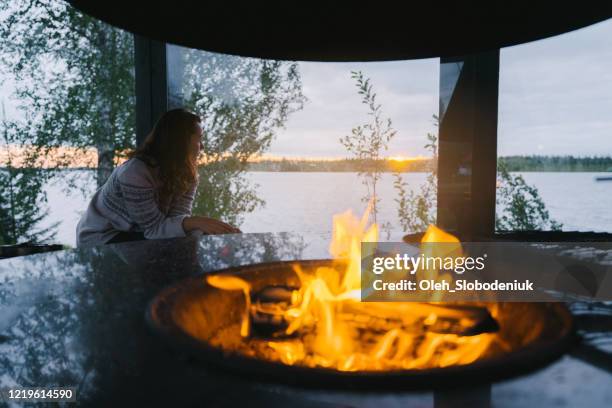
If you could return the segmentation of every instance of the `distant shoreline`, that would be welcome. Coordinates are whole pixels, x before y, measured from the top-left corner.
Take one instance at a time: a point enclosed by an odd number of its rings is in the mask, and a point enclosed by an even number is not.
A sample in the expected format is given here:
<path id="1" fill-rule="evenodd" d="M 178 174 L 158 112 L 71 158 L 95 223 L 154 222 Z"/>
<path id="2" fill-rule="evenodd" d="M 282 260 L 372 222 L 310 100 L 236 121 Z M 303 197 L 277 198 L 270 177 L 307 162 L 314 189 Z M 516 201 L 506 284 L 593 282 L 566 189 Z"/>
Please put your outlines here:
<path id="1" fill-rule="evenodd" d="M 268 172 L 357 172 L 375 168 L 384 173 L 416 173 L 429 172 L 435 164 L 434 160 L 426 158 L 415 160 L 401 160 L 385 159 L 377 162 L 352 159 L 324 160 L 305 160 L 295 159 L 265 160 L 249 163 L 249 171 Z M 563 156 L 503 156 L 498 158 L 498 166 L 504 165 L 509 172 L 612 172 L 612 157 L 585 157 Z"/>
<path id="2" fill-rule="evenodd" d="M 513 170 L 509 173 L 596 173 L 598 174 L 603 173 L 612 173 L 609 171 L 602 171 L 580 170 Z M 248 173 L 359 173 L 356 170 L 338 171 L 308 170 L 298 171 L 288 171 L 266 170 L 247 170 Z M 410 173 L 419 174 L 429 173 L 425 171 L 402 171 L 399 173 L 406 174 Z M 397 172 L 389 171 L 384 171 L 381 173 L 387 173 L 392 174 Z"/>
<path id="3" fill-rule="evenodd" d="M 352 159 L 323 160 L 311 159 L 287 159 L 283 158 L 274 160 L 260 160 L 249 162 L 246 171 L 253 172 L 312 173 L 316 172 L 343 173 L 362 172 L 376 169 L 383 173 L 425 173 L 431 171 L 436 162 L 430 158 L 408 159 L 403 160 L 389 159 L 382 159 L 378 161 L 372 161 Z M 502 165 L 510 172 L 540 173 L 545 172 L 557 173 L 564 172 L 576 172 L 593 173 L 612 172 L 612 157 L 537 156 L 503 156 L 498 158 L 498 167 Z M 62 169 L 71 171 L 86 170 L 95 170 L 90 167 L 69 167 Z M 0 167 L 2 171 L 7 167 Z"/>
<path id="4" fill-rule="evenodd" d="M 318 169 L 298 170 L 275 170 L 253 169 L 247 169 L 246 172 L 251 173 L 358 173 L 358 170 L 322 170 Z M 583 170 L 533 170 L 511 170 L 510 173 L 599 173 L 612 173 L 611 171 Z M 65 168 L 56 171 L 96 171 L 96 168 L 81 167 L 77 168 Z M 400 171 L 400 173 L 405 174 L 411 173 L 418 174 L 428 173 L 429 172 L 424 170 L 418 171 L 415 170 L 411 171 Z M 397 172 L 394 171 L 382 171 L 382 173 L 387 173 L 392 174 Z M 0 167 L 0 171 L 3 171 L 7 169 L 6 167 Z M 50 168 L 46 170 L 52 171 Z"/>

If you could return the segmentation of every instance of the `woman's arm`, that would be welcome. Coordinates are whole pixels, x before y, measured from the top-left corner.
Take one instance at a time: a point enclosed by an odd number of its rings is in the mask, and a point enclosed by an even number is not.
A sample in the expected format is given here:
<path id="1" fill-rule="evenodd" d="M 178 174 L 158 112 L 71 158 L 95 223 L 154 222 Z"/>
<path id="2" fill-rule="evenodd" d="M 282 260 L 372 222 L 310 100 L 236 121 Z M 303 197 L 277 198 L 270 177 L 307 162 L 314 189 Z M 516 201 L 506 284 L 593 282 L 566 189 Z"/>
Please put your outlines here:
<path id="1" fill-rule="evenodd" d="M 172 202 L 168 214 L 170 216 L 185 215 L 192 216 L 192 208 L 196 193 L 197 183 L 193 183 L 195 184 L 187 191 L 182 194 L 178 195 Z"/>
<path id="2" fill-rule="evenodd" d="M 189 232 L 193 230 L 198 230 L 208 234 L 217 234 L 238 233 L 242 232 L 239 229 L 231 225 L 215 219 L 201 216 L 188 216 L 183 219 L 182 226 L 185 232 Z"/>
<path id="3" fill-rule="evenodd" d="M 221 221 L 206 217 L 196 216 L 191 216 L 191 209 L 193 198 L 195 194 L 195 187 L 179 199 L 172 210 L 166 215 L 162 213 L 155 198 L 156 182 L 145 164 L 138 161 L 127 171 L 120 176 L 119 183 L 124 199 L 127 212 L 131 221 L 139 226 L 144 232 L 145 238 L 151 239 L 181 237 L 196 229 L 208 234 L 239 233 L 240 230 Z"/>
<path id="4" fill-rule="evenodd" d="M 185 236 L 185 232 L 182 226 L 183 219 L 188 215 L 165 216 L 160 210 L 155 195 L 154 188 L 150 188 L 134 185 L 121 183 L 121 186 L 127 212 L 130 222 L 136 225 L 143 231 L 145 238 L 150 239 L 155 239 L 181 237 Z"/>
<path id="5" fill-rule="evenodd" d="M 130 223 L 139 227 L 143 232 L 146 239 L 153 239 L 182 237 L 186 235 L 182 225 L 183 220 L 189 214 L 179 214 L 167 216 L 160 210 L 156 198 L 157 186 L 153 177 L 146 164 L 138 159 L 132 161 L 117 178 L 123 201 L 122 206 L 119 210 L 124 213 L 126 218 Z"/>
<path id="6" fill-rule="evenodd" d="M 221 221 L 207 217 L 197 216 L 192 216 L 192 208 L 194 199 L 196 194 L 197 184 L 195 184 L 190 190 L 179 196 L 173 202 L 168 214 L 170 216 L 186 215 L 187 217 L 183 219 L 182 226 L 184 231 L 187 233 L 193 230 L 199 230 L 207 234 L 241 233 L 239 229 Z"/>

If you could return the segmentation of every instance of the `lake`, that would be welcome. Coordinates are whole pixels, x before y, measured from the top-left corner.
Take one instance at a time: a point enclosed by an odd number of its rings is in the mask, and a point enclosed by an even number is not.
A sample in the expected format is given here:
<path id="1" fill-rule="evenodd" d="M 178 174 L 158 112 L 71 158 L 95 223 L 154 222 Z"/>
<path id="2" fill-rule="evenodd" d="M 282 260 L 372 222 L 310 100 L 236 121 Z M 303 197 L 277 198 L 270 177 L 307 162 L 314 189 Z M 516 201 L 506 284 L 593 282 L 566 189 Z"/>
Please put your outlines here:
<path id="1" fill-rule="evenodd" d="M 290 231 L 310 233 L 331 231 L 332 215 L 350 209 L 359 214 L 365 209 L 366 204 L 360 201 L 366 190 L 356 173 L 304 173 L 253 172 L 246 174 L 249 180 L 258 185 L 257 192 L 266 202 L 265 206 L 245 216 L 241 228 L 244 232 L 271 232 Z M 553 219 L 563 223 L 563 230 L 612 232 L 612 182 L 596 182 L 595 177 L 606 173 L 585 173 L 543 172 L 539 173 L 521 173 L 527 182 L 537 187 Z M 45 226 L 60 220 L 56 241 L 71 246 L 75 246 L 75 229 L 80 215 L 85 209 L 89 198 L 79 193 L 65 194 L 65 183 L 48 184 L 49 216 L 45 221 Z M 379 221 L 393 221 L 397 216 L 396 198 L 397 194 L 393 187 L 393 174 L 383 174 L 378 189 L 381 200 L 379 211 Z M 403 177 L 410 187 L 416 189 L 424 182 L 426 173 L 405 173 Z M 79 183 L 93 195 L 95 185 L 91 172 L 81 172 Z M 393 236 L 401 236 L 402 231 L 395 229 Z"/>

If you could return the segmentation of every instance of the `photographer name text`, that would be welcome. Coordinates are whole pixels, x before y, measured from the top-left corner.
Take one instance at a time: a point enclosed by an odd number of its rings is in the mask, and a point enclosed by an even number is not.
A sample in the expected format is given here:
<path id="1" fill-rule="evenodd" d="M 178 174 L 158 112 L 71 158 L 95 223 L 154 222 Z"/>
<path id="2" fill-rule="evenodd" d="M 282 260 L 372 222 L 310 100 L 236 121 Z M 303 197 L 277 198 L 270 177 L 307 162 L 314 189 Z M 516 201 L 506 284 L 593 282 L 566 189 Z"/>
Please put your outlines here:
<path id="1" fill-rule="evenodd" d="M 447 291 L 452 293 L 463 291 L 534 291 L 533 282 L 529 280 L 521 281 L 516 280 L 510 281 L 505 281 L 495 280 L 491 282 L 482 282 L 478 280 L 471 281 L 465 280 L 457 280 L 453 282 L 426 279 L 415 281 L 406 279 L 395 282 L 386 282 L 381 279 L 373 280 L 372 286 L 374 290 L 379 291 Z"/>

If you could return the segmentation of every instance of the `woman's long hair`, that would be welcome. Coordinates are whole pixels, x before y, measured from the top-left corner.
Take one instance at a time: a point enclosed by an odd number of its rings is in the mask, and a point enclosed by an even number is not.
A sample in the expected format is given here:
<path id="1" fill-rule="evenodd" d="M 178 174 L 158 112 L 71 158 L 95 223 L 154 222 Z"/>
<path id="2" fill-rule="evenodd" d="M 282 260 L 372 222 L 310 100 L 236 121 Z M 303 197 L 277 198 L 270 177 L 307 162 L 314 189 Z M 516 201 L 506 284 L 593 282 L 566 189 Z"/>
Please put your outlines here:
<path id="1" fill-rule="evenodd" d="M 130 157 L 141 159 L 150 166 L 158 168 L 160 180 L 162 184 L 159 193 L 159 205 L 163 212 L 167 211 L 173 196 L 181 194 L 189 190 L 197 180 L 197 158 L 190 153 L 191 136 L 198 130 L 197 126 L 201 121 L 199 116 L 185 109 L 176 109 L 165 112 L 159 119 L 141 146 L 132 153 Z"/>

